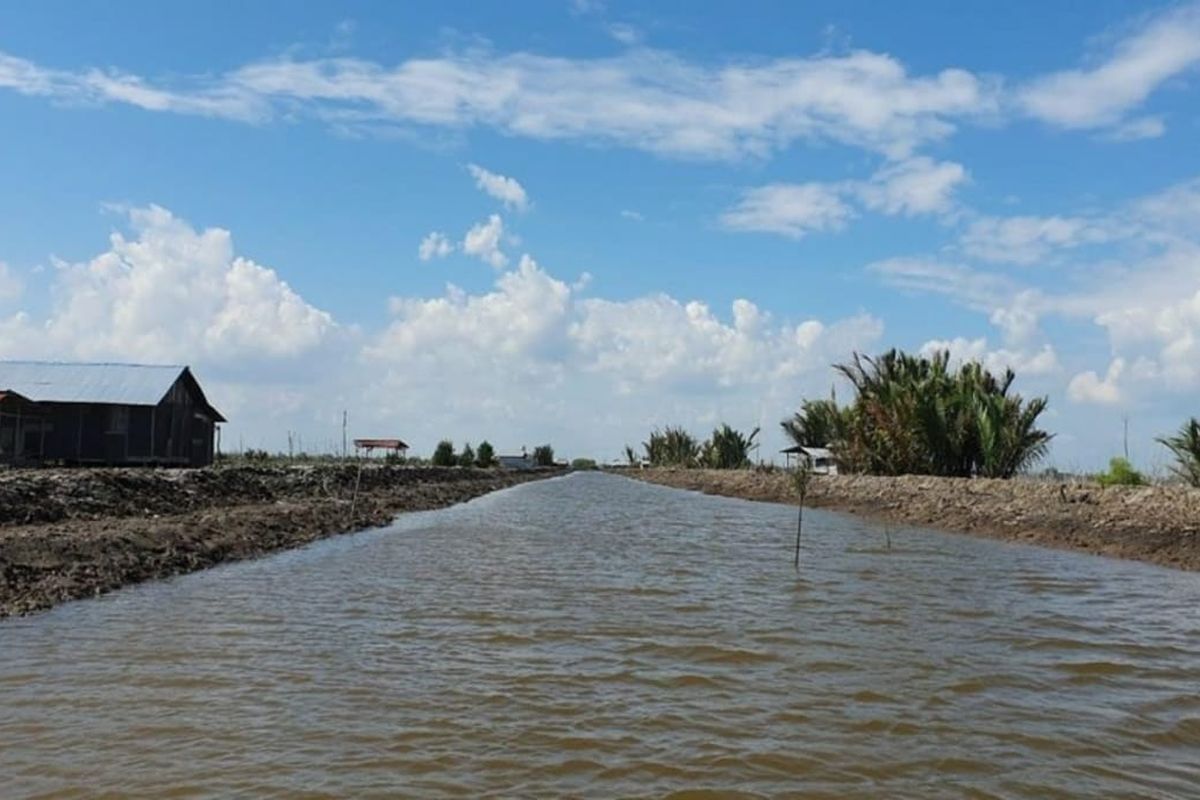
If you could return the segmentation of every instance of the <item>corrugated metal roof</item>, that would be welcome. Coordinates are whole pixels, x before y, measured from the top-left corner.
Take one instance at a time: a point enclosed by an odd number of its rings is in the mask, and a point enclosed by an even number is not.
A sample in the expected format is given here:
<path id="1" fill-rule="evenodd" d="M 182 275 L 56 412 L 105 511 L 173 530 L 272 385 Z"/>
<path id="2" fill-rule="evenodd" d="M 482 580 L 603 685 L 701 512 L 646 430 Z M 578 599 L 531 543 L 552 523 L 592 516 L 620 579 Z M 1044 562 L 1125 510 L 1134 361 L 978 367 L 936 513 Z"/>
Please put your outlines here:
<path id="1" fill-rule="evenodd" d="M 152 365 L 37 362 L 21 361 L 0 361 L 0 389 L 10 390 L 35 402 L 96 403 L 143 405 L 157 405 L 186 368 L 180 366 L 156 366 Z"/>

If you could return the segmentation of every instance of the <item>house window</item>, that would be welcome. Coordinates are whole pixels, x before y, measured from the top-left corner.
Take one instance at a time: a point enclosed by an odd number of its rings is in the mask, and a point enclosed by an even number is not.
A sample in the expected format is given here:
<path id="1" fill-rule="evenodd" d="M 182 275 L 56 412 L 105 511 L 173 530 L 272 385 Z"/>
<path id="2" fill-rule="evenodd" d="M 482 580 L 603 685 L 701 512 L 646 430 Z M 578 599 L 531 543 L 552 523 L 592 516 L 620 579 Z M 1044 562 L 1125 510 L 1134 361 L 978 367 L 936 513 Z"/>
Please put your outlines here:
<path id="1" fill-rule="evenodd" d="M 112 434 L 127 434 L 129 427 L 129 408 L 125 406 L 112 406 L 109 411 L 109 415 L 107 433 Z"/>

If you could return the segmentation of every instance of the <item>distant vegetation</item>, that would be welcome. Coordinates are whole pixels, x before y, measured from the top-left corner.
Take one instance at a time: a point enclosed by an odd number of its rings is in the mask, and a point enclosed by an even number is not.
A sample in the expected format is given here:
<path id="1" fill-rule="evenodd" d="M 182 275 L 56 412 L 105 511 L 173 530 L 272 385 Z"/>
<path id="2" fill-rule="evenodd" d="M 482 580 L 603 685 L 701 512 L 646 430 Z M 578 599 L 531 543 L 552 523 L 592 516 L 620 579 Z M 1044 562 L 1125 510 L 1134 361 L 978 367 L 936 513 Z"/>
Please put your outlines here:
<path id="1" fill-rule="evenodd" d="M 1051 436 L 1035 426 L 1046 405 L 1046 397 L 1025 400 L 1010 390 L 1016 375 L 1010 370 L 998 378 L 974 361 L 951 370 L 949 352 L 938 352 L 927 358 L 892 350 L 874 359 L 855 354 L 851 362 L 834 366 L 852 385 L 856 396 L 851 405 L 840 407 L 835 399 L 805 401 L 797 414 L 781 423 L 785 433 L 798 445 L 829 448 L 843 471 L 883 475 L 924 474 L 943 476 L 1008 478 L 1030 467 L 1045 456 Z"/>
<path id="2" fill-rule="evenodd" d="M 715 429 L 708 440 L 701 442 L 681 427 L 670 427 L 652 432 L 648 440 L 641 444 L 645 455 L 640 457 L 632 447 L 626 445 L 625 454 L 629 463 L 636 465 L 644 460 L 654 467 L 704 467 L 718 469 L 733 469 L 751 466 L 750 455 L 759 432 L 757 428 L 747 435 L 725 424 Z"/>
<path id="3" fill-rule="evenodd" d="M 597 469 L 597 463 L 594 459 L 586 458 L 577 458 L 572 460 L 571 465 L 572 468 L 578 470 L 593 470 Z"/>
<path id="4" fill-rule="evenodd" d="M 457 465 L 458 459 L 455 453 L 453 442 L 445 439 L 438 442 L 431 460 L 432 466 L 448 467 Z"/>
<path id="5" fill-rule="evenodd" d="M 545 444 L 535 447 L 532 454 L 532 458 L 535 465 L 540 466 L 552 466 L 554 463 L 554 450 L 550 444 Z"/>
<path id="6" fill-rule="evenodd" d="M 1140 486 L 1148 484 L 1146 478 L 1132 466 L 1127 459 L 1120 457 L 1115 457 L 1110 460 L 1108 471 L 1095 476 L 1098 483 L 1104 486 Z"/>
<path id="7" fill-rule="evenodd" d="M 473 449 L 469 443 L 465 443 L 462 450 L 459 454 L 458 459 L 458 465 L 464 467 L 471 467 L 475 465 L 476 459 L 476 455 Z"/>
<path id="8" fill-rule="evenodd" d="M 714 430 L 709 440 L 702 445 L 700 459 L 703 466 L 714 469 L 737 469 L 751 466 L 750 454 L 760 430 L 756 428 L 747 436 L 726 424 Z"/>
<path id="9" fill-rule="evenodd" d="M 483 468 L 489 468 L 493 466 L 497 463 L 493 446 L 486 439 L 480 443 L 477 451 L 475 460 L 476 466 Z"/>
<path id="10" fill-rule="evenodd" d="M 1190 486 L 1200 488 L 1200 420 L 1191 418 L 1181 426 L 1180 430 L 1174 436 L 1162 437 L 1157 440 L 1171 451 L 1175 459 L 1175 464 L 1170 468 L 1172 473 Z"/>

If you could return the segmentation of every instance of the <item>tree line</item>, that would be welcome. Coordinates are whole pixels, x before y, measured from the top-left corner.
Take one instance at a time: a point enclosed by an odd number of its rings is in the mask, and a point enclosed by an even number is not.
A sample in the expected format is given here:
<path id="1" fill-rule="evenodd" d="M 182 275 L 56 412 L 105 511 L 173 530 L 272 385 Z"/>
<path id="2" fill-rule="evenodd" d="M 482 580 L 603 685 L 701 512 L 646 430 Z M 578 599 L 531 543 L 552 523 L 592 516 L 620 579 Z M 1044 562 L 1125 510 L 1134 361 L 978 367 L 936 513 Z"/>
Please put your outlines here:
<path id="1" fill-rule="evenodd" d="M 655 467 L 702 467 L 714 469 L 736 469 L 751 466 L 751 453 L 760 430 L 756 427 L 748 435 L 731 427 L 727 423 L 715 428 L 707 440 L 698 440 L 681 427 L 670 427 L 652 432 L 648 440 L 642 443 L 642 455 L 638 454 L 631 446 L 625 445 L 626 460 L 633 466 L 646 462 Z"/>
<path id="2" fill-rule="evenodd" d="M 443 438 L 436 446 L 430 463 L 434 466 L 450 467 L 454 466 L 488 468 L 498 465 L 499 461 L 492 444 L 486 440 L 480 443 L 477 449 L 473 449 L 470 443 L 465 443 L 460 451 L 456 452 L 453 440 Z M 555 457 L 553 448 L 549 443 L 535 447 L 529 458 L 535 466 L 553 466 Z"/>
<path id="3" fill-rule="evenodd" d="M 952 369 L 948 350 L 927 356 L 915 356 L 893 349 L 876 358 L 855 354 L 850 362 L 834 365 L 835 370 L 850 382 L 856 394 L 853 402 L 841 407 L 835 398 L 804 401 L 799 412 L 781 423 L 785 433 L 796 445 L 829 448 L 843 471 L 882 475 L 923 474 L 942 476 L 1008 478 L 1030 467 L 1045 456 L 1052 435 L 1037 427 L 1037 420 L 1047 407 L 1046 397 L 1025 399 L 1011 389 L 1016 376 L 1011 369 L 997 377 L 977 362 L 966 362 Z"/>

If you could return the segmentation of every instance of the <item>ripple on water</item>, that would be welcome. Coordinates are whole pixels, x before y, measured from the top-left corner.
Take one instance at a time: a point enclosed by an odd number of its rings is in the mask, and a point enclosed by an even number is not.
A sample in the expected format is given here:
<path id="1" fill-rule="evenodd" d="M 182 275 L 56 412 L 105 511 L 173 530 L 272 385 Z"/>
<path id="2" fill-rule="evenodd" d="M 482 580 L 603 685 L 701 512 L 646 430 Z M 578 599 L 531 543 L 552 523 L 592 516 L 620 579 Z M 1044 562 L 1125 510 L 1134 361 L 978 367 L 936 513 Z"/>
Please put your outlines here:
<path id="1" fill-rule="evenodd" d="M 920 798 L 1184 797 L 1200 784 L 1200 627 L 1200 575 L 909 528 L 894 531 L 890 551 L 881 528 L 849 517 L 806 511 L 801 571 L 791 568 L 795 509 L 677 492 L 603 475 L 579 475 L 518 487 L 455 508 L 403 517 L 389 530 L 325 541 L 300 551 L 144 586 L 0 626 L 0 794 L 16 796 L 534 797 L 541 796 Z"/>

